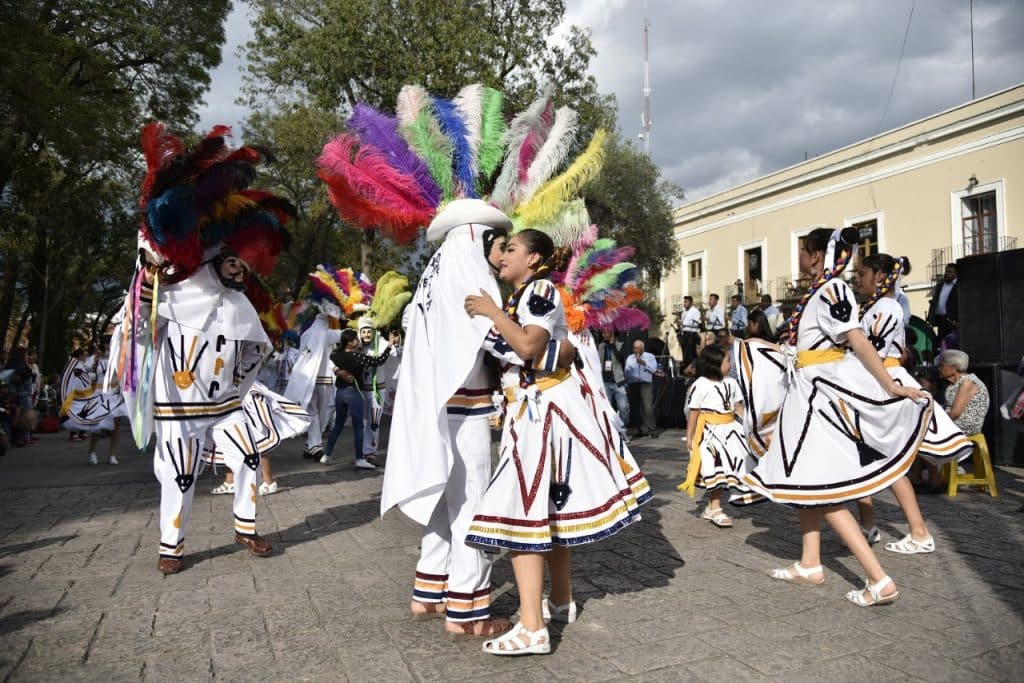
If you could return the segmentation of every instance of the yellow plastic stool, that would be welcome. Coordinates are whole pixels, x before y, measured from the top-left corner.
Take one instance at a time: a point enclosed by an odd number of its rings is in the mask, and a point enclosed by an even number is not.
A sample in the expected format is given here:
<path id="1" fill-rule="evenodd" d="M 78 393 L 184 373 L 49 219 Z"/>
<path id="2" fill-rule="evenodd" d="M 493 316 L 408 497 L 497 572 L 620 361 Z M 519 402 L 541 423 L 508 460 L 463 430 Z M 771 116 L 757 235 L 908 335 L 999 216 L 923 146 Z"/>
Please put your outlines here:
<path id="1" fill-rule="evenodd" d="M 946 467 L 947 489 L 947 496 L 956 496 L 958 487 L 964 485 L 976 485 L 980 488 L 987 487 L 991 497 L 998 497 L 997 489 L 993 469 L 991 464 L 989 451 L 984 434 L 979 434 L 967 437 L 974 445 L 972 456 L 973 462 L 973 474 L 958 474 L 956 462 L 949 463 Z"/>

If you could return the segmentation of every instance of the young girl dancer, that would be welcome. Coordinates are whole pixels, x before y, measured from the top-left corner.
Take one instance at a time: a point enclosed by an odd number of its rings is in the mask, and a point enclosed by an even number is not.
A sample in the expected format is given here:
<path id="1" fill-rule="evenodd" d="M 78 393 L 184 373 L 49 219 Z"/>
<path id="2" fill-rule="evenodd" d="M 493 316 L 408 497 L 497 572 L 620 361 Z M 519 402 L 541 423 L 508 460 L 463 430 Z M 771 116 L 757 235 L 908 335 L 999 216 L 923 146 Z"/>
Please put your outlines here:
<path id="1" fill-rule="evenodd" d="M 903 310 L 897 300 L 900 278 L 910 272 L 910 263 L 906 257 L 894 258 L 887 254 L 872 254 L 861 260 L 856 280 L 859 291 L 868 298 L 861 310 L 862 330 L 894 380 L 902 385 L 920 389 L 919 385 L 901 365 L 901 359 L 905 345 L 905 324 Z M 932 463 L 939 465 L 965 457 L 971 453 L 972 445 L 943 410 L 934 410 L 918 454 Z M 892 483 L 892 490 L 910 525 L 910 533 L 900 540 L 884 545 L 887 550 L 903 554 L 932 553 L 936 546 L 921 514 L 911 482 L 905 475 Z M 880 535 L 874 523 L 873 504 L 871 496 L 858 500 L 862 531 L 871 543 L 878 542 Z"/>
<path id="2" fill-rule="evenodd" d="M 733 527 L 733 520 L 722 510 L 721 503 L 725 488 L 731 488 L 746 494 L 749 490 L 742 482 L 742 476 L 757 463 L 746 444 L 741 422 L 737 422 L 737 416 L 743 413 L 743 398 L 736 380 L 728 376 L 731 368 L 729 356 L 723 347 L 711 344 L 702 350 L 697 361 L 698 377 L 690 393 L 688 404 L 687 441 L 690 451 L 690 460 L 686 480 L 677 487 L 693 496 L 694 486 L 708 490 L 708 502 L 701 516 L 720 528 Z"/>
<path id="3" fill-rule="evenodd" d="M 467 313 L 489 317 L 495 325 L 485 342 L 504 363 L 502 382 L 507 401 L 499 462 L 467 534 L 466 542 L 477 547 L 510 549 L 520 600 L 520 621 L 507 633 L 484 643 L 483 651 L 500 656 L 551 652 L 541 604 L 545 561 L 551 577 L 550 613 L 555 620 L 572 622 L 576 613 L 570 581 L 570 547 L 605 538 L 639 519 L 638 506 L 646 500 L 647 483 L 632 458 L 620 456 L 606 442 L 573 374 L 537 360 L 548 346 L 549 339 L 565 340 L 567 331 L 563 304 L 545 265 L 555 250 L 550 236 L 535 230 L 524 230 L 509 240 L 499 276 L 517 287 L 502 311 L 487 295 L 466 297 Z M 515 357 L 534 360 L 524 365 L 512 365 Z"/>
<path id="4" fill-rule="evenodd" d="M 852 259 L 858 237 L 856 230 L 817 229 L 808 234 L 799 253 L 801 271 L 811 276 L 812 286 L 795 312 L 790 326 L 797 343 L 796 365 L 781 410 L 777 432 L 765 456 L 744 481 L 757 492 L 778 502 L 799 508 L 803 547 L 801 559 L 790 567 L 772 571 L 773 578 L 805 585 L 822 585 L 825 579 L 820 563 L 820 527 L 823 517 L 834 528 L 868 575 L 865 588 L 848 592 L 847 599 L 862 607 L 894 602 L 899 594 L 891 578 L 885 573 L 845 503 L 881 491 L 905 474 L 928 427 L 932 406 L 925 392 L 895 383 L 859 326 L 851 288 L 838 276 Z M 845 353 L 848 346 L 856 355 Z M 920 403 L 905 398 L 924 399 Z"/>

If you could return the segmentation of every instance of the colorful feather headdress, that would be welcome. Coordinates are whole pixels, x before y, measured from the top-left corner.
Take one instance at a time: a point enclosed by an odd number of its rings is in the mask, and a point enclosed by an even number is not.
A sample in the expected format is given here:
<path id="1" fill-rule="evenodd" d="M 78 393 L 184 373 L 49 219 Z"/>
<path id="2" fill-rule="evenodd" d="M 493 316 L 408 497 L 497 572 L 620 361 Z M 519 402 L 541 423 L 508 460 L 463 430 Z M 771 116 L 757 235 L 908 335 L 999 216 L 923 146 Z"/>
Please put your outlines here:
<path id="1" fill-rule="evenodd" d="M 287 247 L 289 239 L 285 226 L 296 214 L 295 207 L 282 197 L 250 187 L 255 178 L 257 164 L 272 159 L 268 152 L 251 146 L 230 149 L 224 141 L 231 131 L 228 126 L 217 126 L 191 150 L 159 121 L 143 127 L 140 143 L 148 166 L 139 197 L 142 214 L 140 236 L 179 280 L 186 277 L 202 263 L 206 252 L 218 245 L 227 245 L 246 261 L 255 272 L 266 275 L 272 270 L 278 254 Z"/>
<path id="2" fill-rule="evenodd" d="M 335 269 L 330 266 L 318 265 L 316 270 L 309 275 L 308 290 L 304 288 L 307 302 L 318 307 L 323 301 L 338 306 L 346 319 L 351 321 L 358 317 L 359 313 L 369 310 L 376 288 L 367 276 L 350 268 Z"/>
<path id="3" fill-rule="evenodd" d="M 275 341 L 280 340 L 287 344 L 295 347 L 299 346 L 300 332 L 304 322 L 315 314 L 315 309 L 301 301 L 285 303 L 277 302 L 268 310 L 261 313 L 260 317 L 265 330 L 270 338 Z"/>
<path id="4" fill-rule="evenodd" d="M 364 229 L 378 229 L 398 243 L 409 243 L 419 229 L 426 226 L 445 202 L 459 198 L 484 198 L 511 216 L 518 226 L 538 228 L 574 237 L 590 222 L 581 201 L 576 199 L 581 187 L 600 170 L 606 133 L 599 130 L 585 152 L 554 179 L 576 141 L 577 115 L 570 107 L 555 108 L 550 88 L 506 126 L 502 110 L 503 96 L 499 91 L 477 84 L 467 85 L 451 100 L 430 96 L 421 86 L 407 85 L 399 92 L 395 116 L 390 116 L 360 102 L 347 122 L 347 130 L 326 144 L 318 162 L 319 174 L 338 213 L 347 222 Z M 489 197 L 483 195 L 497 172 L 494 188 Z"/>
<path id="5" fill-rule="evenodd" d="M 637 267 L 628 261 L 635 251 L 632 247 L 619 247 L 614 239 L 598 239 L 597 225 L 590 225 L 570 247 L 572 253 L 566 271 L 551 274 L 562 296 L 568 325 L 575 332 L 590 328 L 625 330 L 639 327 L 645 329 L 651 325 L 647 314 L 629 306 L 643 299 L 643 293 L 636 285 Z"/>

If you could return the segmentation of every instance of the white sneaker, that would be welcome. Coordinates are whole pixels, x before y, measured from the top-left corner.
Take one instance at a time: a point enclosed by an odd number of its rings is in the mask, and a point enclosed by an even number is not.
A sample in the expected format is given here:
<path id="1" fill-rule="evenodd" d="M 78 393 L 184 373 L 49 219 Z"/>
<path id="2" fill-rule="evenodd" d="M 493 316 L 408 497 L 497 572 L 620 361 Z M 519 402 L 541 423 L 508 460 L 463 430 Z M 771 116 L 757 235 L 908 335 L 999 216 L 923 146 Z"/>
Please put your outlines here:
<path id="1" fill-rule="evenodd" d="M 88 461 L 90 465 L 97 465 L 98 463 L 97 455 L 94 453 L 89 453 L 88 456 Z"/>
<path id="2" fill-rule="evenodd" d="M 355 468 L 360 469 L 373 470 L 377 469 L 375 465 L 364 458 L 360 458 L 355 460 Z"/>
<path id="3" fill-rule="evenodd" d="M 119 465 L 119 461 L 117 460 L 116 456 L 112 455 L 110 455 L 108 459 L 108 464 L 113 465 Z"/>
<path id="4" fill-rule="evenodd" d="M 278 486 L 276 480 L 269 483 L 262 483 L 259 487 L 258 491 L 260 495 L 269 495 L 278 492 Z"/>
<path id="5" fill-rule="evenodd" d="M 320 464 L 329 465 L 333 464 L 333 457 L 325 454 L 319 460 Z"/>

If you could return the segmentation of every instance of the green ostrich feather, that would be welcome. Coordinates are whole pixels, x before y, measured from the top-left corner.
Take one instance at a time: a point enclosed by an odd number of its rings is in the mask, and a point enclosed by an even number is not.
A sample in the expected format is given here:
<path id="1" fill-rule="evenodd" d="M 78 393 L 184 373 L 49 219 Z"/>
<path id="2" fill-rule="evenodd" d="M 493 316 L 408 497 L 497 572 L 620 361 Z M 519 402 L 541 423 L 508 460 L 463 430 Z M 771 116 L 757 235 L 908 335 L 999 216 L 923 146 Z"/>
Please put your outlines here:
<path id="1" fill-rule="evenodd" d="M 635 268 L 634 264 L 627 262 L 623 262 L 617 264 L 606 270 L 596 274 L 590 278 L 585 292 L 582 298 L 587 299 L 591 298 L 592 294 L 615 286 L 621 273 L 631 268 Z"/>
<path id="2" fill-rule="evenodd" d="M 455 191 L 452 166 L 453 162 L 453 145 L 441 130 L 440 125 L 432 113 L 432 107 L 426 106 L 419 112 L 412 124 L 400 127 L 403 136 L 416 153 L 426 164 L 433 179 L 442 190 L 444 200 L 452 200 Z"/>
<path id="3" fill-rule="evenodd" d="M 378 329 L 384 329 L 397 319 L 406 305 L 412 299 L 412 294 L 409 290 L 409 282 L 407 278 L 394 271 L 388 271 L 379 278 L 369 313 Z"/>
<path id="4" fill-rule="evenodd" d="M 502 140 L 506 127 L 503 111 L 503 96 L 500 91 L 490 88 L 485 88 L 483 96 L 483 110 L 481 130 L 481 141 L 478 151 L 478 159 L 481 181 L 485 183 L 489 180 L 503 159 L 504 151 Z"/>

